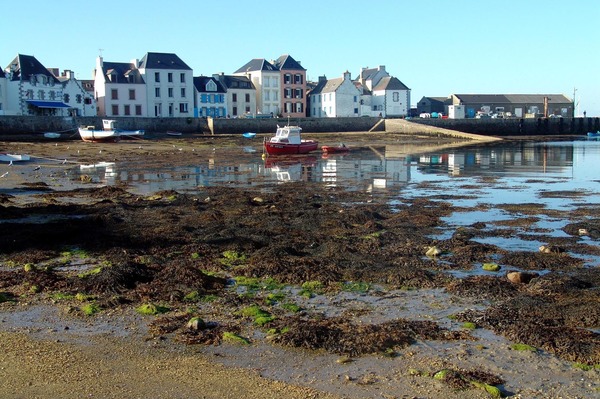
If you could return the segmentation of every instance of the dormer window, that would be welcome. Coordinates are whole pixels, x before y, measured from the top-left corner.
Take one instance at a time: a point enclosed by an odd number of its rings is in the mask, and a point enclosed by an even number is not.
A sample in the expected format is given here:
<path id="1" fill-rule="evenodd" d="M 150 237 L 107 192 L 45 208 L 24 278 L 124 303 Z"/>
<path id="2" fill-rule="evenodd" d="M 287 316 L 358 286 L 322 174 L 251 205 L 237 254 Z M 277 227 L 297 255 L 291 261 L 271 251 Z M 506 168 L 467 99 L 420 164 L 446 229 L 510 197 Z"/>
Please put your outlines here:
<path id="1" fill-rule="evenodd" d="M 35 75 L 31 75 L 30 78 L 30 84 L 35 85 L 37 81 L 37 80 Z"/>
<path id="2" fill-rule="evenodd" d="M 214 81 L 209 81 L 206 85 L 206 91 L 216 91 L 217 89 L 216 85 Z"/>

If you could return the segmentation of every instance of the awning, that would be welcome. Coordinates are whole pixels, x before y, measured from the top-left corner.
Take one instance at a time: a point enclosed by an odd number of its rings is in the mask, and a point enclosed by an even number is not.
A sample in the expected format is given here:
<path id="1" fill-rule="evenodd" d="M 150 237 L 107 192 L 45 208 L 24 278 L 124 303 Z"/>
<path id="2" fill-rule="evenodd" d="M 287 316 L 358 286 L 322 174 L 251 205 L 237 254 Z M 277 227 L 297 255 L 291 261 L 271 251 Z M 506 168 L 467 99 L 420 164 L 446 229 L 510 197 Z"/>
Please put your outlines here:
<path id="1" fill-rule="evenodd" d="M 30 100 L 26 100 L 26 102 L 30 104 L 39 108 L 71 108 L 71 106 L 59 101 L 48 101 Z"/>

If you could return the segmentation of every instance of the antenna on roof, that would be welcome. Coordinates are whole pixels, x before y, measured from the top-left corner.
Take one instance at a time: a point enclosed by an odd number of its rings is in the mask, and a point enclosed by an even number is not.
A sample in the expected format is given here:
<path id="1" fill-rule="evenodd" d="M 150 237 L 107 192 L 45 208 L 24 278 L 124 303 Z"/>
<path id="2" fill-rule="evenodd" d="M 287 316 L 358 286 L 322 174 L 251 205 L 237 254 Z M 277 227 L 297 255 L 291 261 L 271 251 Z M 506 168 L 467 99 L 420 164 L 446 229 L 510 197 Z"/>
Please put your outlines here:
<path id="1" fill-rule="evenodd" d="M 105 50 L 101 48 L 98 49 L 99 53 L 99 56 L 102 57 L 102 52 Z"/>

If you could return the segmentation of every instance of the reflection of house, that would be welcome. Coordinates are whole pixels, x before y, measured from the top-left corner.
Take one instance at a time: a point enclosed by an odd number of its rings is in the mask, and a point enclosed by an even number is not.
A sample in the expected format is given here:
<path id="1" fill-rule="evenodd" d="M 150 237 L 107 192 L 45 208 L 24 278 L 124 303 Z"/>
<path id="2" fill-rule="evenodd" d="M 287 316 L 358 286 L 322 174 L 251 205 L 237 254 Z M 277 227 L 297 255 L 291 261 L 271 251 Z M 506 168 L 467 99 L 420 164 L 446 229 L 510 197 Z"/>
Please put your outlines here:
<path id="1" fill-rule="evenodd" d="M 417 114 L 426 113 L 430 114 L 435 112 L 438 113 L 442 113 L 446 114 L 447 110 L 445 108 L 446 104 L 450 100 L 446 97 L 423 97 L 417 104 Z"/>
<path id="2" fill-rule="evenodd" d="M 360 116 L 359 109 L 359 100 L 362 92 L 357 88 L 351 79 L 349 72 L 345 72 L 341 78 L 327 80 L 325 76 L 319 77 L 319 81 L 317 85 L 310 93 L 310 103 L 311 109 L 309 114 L 313 117 L 341 117 Z"/>
<path id="3" fill-rule="evenodd" d="M 451 94 L 451 105 L 464 105 L 466 117 L 471 118 L 476 116 L 478 112 L 488 114 L 494 114 L 504 116 L 512 116 L 520 118 L 525 117 L 555 116 L 570 117 L 573 115 L 573 101 L 561 94 L 516 94 L 508 95 L 496 94 L 492 95 L 488 94 Z"/>
<path id="4" fill-rule="evenodd" d="M 33 56 L 19 54 L 9 65 L 5 70 L 6 78 L 6 88 L 5 101 L 3 108 L 5 115 L 29 115 L 52 116 L 69 116 L 71 98 L 64 98 L 63 86 L 57 78 Z"/>
<path id="5" fill-rule="evenodd" d="M 218 80 L 213 77 L 200 76 L 198 77 L 193 77 L 195 90 L 195 104 L 194 117 L 226 117 L 227 108 L 225 100 L 226 98 L 226 91 L 222 84 Z"/>
<path id="6" fill-rule="evenodd" d="M 242 76 L 218 74 L 212 76 L 219 81 L 226 91 L 226 97 L 225 102 L 227 109 L 227 116 L 236 117 L 247 115 L 252 115 L 256 109 L 256 90 L 249 78 Z"/>
<path id="7" fill-rule="evenodd" d="M 264 59 L 253 59 L 237 70 L 234 74 L 248 77 L 252 82 L 256 89 L 256 109 L 251 112 L 258 113 L 277 116 L 280 112 L 281 107 L 280 96 L 280 89 L 281 73 L 275 66 Z"/>

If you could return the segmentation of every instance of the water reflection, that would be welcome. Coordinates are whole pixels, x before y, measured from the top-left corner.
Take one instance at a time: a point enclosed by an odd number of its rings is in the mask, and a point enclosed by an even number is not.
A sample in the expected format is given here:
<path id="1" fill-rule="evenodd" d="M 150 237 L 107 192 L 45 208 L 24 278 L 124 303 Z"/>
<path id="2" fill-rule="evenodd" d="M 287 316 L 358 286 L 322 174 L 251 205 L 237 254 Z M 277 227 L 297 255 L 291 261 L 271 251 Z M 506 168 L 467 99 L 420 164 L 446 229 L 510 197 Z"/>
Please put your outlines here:
<path id="1" fill-rule="evenodd" d="M 193 164 L 181 166 L 161 166 L 159 170 L 140 163 L 103 163 L 83 166 L 73 173 L 92 176 L 106 185 L 126 183 L 132 191 L 144 194 L 165 190 L 190 191 L 200 187 L 226 184 L 230 186 L 266 186 L 293 181 L 321 182 L 333 186 L 339 185 L 352 190 L 376 190 L 407 186 L 409 183 L 437 179 L 448 181 L 456 177 L 461 178 L 491 176 L 516 179 L 561 178 L 572 180 L 589 180 L 597 178 L 595 171 L 600 148 L 600 141 L 575 141 L 571 142 L 513 142 L 464 147 L 436 153 L 404 154 L 395 146 L 359 149 L 348 154 L 323 156 L 319 152 L 308 156 L 270 157 L 263 159 L 260 151 L 252 152 L 246 147 L 234 150 L 240 154 L 220 156 L 218 151 L 199 163 L 195 157 Z"/>

